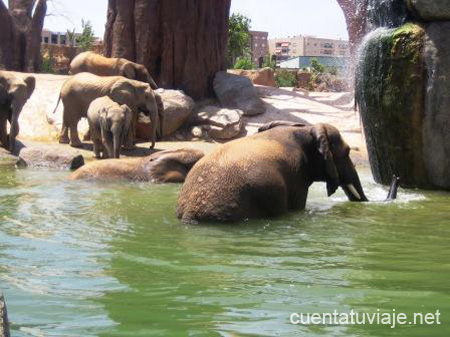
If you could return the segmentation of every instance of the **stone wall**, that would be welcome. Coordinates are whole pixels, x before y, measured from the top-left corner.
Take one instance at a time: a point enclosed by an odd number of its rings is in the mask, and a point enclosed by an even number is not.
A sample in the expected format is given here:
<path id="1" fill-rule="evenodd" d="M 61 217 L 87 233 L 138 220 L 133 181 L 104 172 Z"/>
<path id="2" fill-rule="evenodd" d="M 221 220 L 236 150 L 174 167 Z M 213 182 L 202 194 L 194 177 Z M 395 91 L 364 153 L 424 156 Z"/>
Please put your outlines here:
<path id="1" fill-rule="evenodd" d="M 61 45 L 41 44 L 41 53 L 43 57 L 44 63 L 49 60 L 54 73 L 59 74 L 68 74 L 70 67 L 70 63 L 76 55 L 77 55 L 83 51 L 80 48 Z M 98 44 L 93 46 L 93 50 L 92 51 L 100 54 L 104 54 L 104 48 L 103 44 Z"/>

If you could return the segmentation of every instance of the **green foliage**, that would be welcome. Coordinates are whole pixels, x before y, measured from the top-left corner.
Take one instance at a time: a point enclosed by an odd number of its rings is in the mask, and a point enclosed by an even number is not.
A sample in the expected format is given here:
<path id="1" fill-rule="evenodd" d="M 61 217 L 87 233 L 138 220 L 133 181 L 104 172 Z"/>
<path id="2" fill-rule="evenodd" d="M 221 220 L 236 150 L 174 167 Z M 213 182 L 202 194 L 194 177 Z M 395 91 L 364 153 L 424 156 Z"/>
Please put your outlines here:
<path id="1" fill-rule="evenodd" d="M 338 75 L 338 69 L 336 65 L 333 66 L 328 69 L 328 72 L 332 75 Z"/>
<path id="2" fill-rule="evenodd" d="M 66 32 L 66 36 L 68 44 L 68 46 L 72 47 L 76 47 L 75 46 L 77 40 L 75 30 L 74 28 L 72 31 L 68 30 Z"/>
<path id="3" fill-rule="evenodd" d="M 316 58 L 312 58 L 311 61 L 311 66 L 313 70 L 314 71 L 318 73 L 323 73 L 325 72 L 325 68 Z"/>
<path id="4" fill-rule="evenodd" d="M 240 69 L 249 70 L 254 69 L 254 65 L 249 57 L 242 57 L 242 58 L 238 58 L 234 66 L 234 69 Z"/>
<path id="5" fill-rule="evenodd" d="M 40 71 L 43 73 L 48 73 L 52 74 L 55 73 L 53 53 L 50 47 L 49 51 L 42 56 L 42 62 Z"/>
<path id="6" fill-rule="evenodd" d="M 84 51 L 92 50 L 94 41 L 95 41 L 93 27 L 90 21 L 86 21 L 82 20 L 82 26 L 83 30 L 80 36 L 76 39 L 77 41 L 78 46 Z"/>
<path id="7" fill-rule="evenodd" d="M 277 83 L 279 87 L 294 87 L 297 85 L 297 81 L 296 77 L 294 73 L 288 70 L 280 70 L 276 72 L 275 76 L 275 80 Z"/>
<path id="8" fill-rule="evenodd" d="M 276 61 L 271 58 L 270 54 L 267 54 L 265 58 L 264 59 L 263 67 L 269 67 L 273 69 L 277 68 L 276 67 Z"/>
<path id="9" fill-rule="evenodd" d="M 250 46 L 251 40 L 249 31 L 250 27 L 251 20 L 248 18 L 240 14 L 233 14 L 229 20 L 229 29 L 228 52 L 227 58 L 228 60 L 228 67 L 234 66 L 239 57 L 248 57 L 250 54 Z"/>

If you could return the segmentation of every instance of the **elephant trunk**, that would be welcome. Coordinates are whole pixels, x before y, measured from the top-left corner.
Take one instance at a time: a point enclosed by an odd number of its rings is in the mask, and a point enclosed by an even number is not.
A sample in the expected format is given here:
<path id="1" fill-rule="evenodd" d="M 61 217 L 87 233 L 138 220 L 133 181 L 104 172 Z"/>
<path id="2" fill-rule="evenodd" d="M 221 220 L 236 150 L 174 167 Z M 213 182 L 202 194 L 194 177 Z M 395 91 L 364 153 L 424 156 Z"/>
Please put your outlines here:
<path id="1" fill-rule="evenodd" d="M 341 183 L 341 187 L 344 191 L 350 201 L 357 202 L 367 202 L 368 200 L 365 194 L 363 189 L 357 172 L 352 163 L 350 159 L 348 159 L 349 163 L 348 164 L 346 172 L 347 172 L 345 179 L 342 179 L 343 183 Z"/>
<path id="2" fill-rule="evenodd" d="M 115 132 L 113 135 L 113 154 L 112 154 L 114 158 L 120 158 L 120 155 L 122 143 L 122 136 L 119 132 Z"/>

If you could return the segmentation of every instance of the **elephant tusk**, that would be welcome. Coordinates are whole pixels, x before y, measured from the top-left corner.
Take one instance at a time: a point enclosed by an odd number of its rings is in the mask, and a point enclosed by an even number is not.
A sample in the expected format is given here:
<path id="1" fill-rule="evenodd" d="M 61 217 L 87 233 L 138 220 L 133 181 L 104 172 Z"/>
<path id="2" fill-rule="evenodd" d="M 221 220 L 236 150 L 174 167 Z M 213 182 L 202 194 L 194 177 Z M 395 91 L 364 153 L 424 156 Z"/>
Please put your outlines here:
<path id="1" fill-rule="evenodd" d="M 349 184 L 348 186 L 347 184 L 347 187 L 352 194 L 359 200 L 361 200 L 362 199 L 360 195 L 356 189 L 353 184 Z"/>

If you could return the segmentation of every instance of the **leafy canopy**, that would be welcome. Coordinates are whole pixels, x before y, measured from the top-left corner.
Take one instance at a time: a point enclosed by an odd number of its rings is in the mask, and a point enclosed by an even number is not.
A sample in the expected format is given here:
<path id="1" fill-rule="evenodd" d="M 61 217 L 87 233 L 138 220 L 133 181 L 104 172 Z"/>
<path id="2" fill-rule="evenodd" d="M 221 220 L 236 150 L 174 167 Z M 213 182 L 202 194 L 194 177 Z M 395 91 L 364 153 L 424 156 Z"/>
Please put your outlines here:
<path id="1" fill-rule="evenodd" d="M 82 20 L 82 28 L 83 30 L 81 34 L 77 39 L 77 43 L 80 48 L 84 51 L 92 50 L 95 39 L 94 36 L 94 32 L 93 27 L 90 21 L 86 21 Z"/>
<path id="2" fill-rule="evenodd" d="M 248 58 L 250 55 L 250 44 L 251 40 L 249 31 L 250 27 L 251 20 L 243 15 L 234 13 L 229 20 L 229 29 L 228 52 L 228 66 L 234 66 L 238 58 Z"/>

